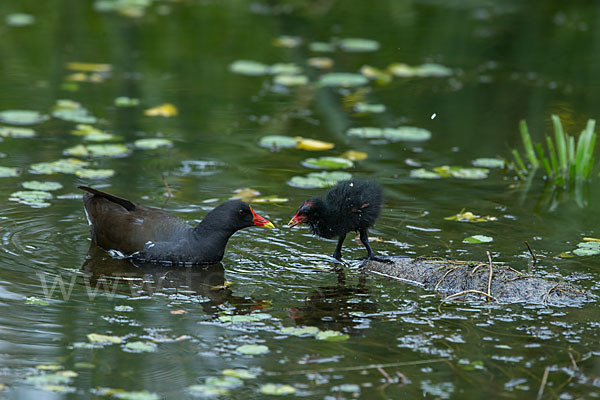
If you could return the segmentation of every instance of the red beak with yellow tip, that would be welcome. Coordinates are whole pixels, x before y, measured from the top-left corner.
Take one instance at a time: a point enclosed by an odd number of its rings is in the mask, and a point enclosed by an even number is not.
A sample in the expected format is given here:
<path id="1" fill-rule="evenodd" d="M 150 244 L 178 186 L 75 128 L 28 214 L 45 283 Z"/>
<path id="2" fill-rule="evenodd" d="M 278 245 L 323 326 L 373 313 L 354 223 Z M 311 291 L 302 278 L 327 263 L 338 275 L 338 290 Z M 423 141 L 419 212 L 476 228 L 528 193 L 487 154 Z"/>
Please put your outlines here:
<path id="1" fill-rule="evenodd" d="M 253 220 L 254 225 L 265 228 L 272 229 L 276 226 L 273 226 L 275 225 L 265 218 L 255 213 L 251 206 L 250 209 L 253 216 Z"/>

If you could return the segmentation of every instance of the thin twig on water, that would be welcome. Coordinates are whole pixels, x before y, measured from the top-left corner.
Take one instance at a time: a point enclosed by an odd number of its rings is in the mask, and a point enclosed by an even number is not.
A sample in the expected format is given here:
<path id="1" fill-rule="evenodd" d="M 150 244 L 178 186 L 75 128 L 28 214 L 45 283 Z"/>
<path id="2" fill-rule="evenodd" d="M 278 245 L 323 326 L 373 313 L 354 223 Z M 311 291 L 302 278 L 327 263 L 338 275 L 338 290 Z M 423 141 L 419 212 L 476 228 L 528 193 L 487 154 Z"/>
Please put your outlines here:
<path id="1" fill-rule="evenodd" d="M 541 400 L 542 399 L 544 390 L 546 385 L 549 372 L 549 366 L 547 366 L 544 371 L 544 372 L 539 390 L 538 391 L 537 400 Z"/>
<path id="2" fill-rule="evenodd" d="M 490 272 L 489 273 L 488 284 L 488 288 L 487 292 L 488 296 L 488 302 L 490 297 L 491 298 L 492 298 L 491 293 L 491 287 L 493 271 L 493 266 L 491 256 L 489 251 L 486 251 L 488 257 L 489 263 Z"/>
<path id="3" fill-rule="evenodd" d="M 525 243 L 529 251 L 533 258 L 533 266 L 535 267 L 537 262 L 537 258 L 535 254 L 527 241 L 525 241 Z"/>

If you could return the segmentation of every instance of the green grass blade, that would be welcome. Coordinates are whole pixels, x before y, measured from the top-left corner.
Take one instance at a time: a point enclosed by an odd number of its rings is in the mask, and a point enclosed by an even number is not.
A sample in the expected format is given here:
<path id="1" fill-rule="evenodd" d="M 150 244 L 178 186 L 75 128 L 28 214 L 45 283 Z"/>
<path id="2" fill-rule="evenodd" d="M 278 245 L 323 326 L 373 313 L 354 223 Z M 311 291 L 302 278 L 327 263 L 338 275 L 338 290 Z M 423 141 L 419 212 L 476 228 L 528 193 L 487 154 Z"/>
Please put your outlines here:
<path id="1" fill-rule="evenodd" d="M 554 128 L 556 147 L 558 155 L 559 165 L 562 174 L 567 171 L 568 162 L 567 160 L 568 158 L 566 141 L 564 131 L 560 119 L 556 114 L 551 116 Z"/>
<path id="2" fill-rule="evenodd" d="M 572 166 L 575 160 L 575 141 L 573 136 L 567 135 L 566 134 L 567 138 L 568 158 L 568 167 Z"/>
<path id="3" fill-rule="evenodd" d="M 550 179 L 552 179 L 553 173 L 547 158 L 544 155 L 544 151 L 542 145 L 536 143 L 535 147 L 538 154 L 539 159 L 540 159 L 547 176 Z"/>
<path id="4" fill-rule="evenodd" d="M 530 135 L 528 131 L 527 124 L 525 120 L 520 120 L 520 129 L 522 140 L 525 150 L 527 157 L 531 164 L 534 169 L 539 166 L 539 162 L 535 154 Z"/>
<path id="5" fill-rule="evenodd" d="M 587 145 L 585 149 L 586 151 L 584 155 L 583 166 L 583 178 L 585 179 L 589 178 L 594 162 L 594 149 L 595 145 L 597 136 L 594 132 L 595 122 L 594 120 L 589 120 L 586 129 L 586 135 L 588 139 Z"/>
<path id="6" fill-rule="evenodd" d="M 559 176 L 560 172 L 558 167 L 556 151 L 551 137 L 550 136 L 546 136 L 546 142 L 550 159 L 552 170 L 553 171 L 555 176 Z"/>
<path id="7" fill-rule="evenodd" d="M 518 171 L 518 176 L 519 174 L 519 173 L 524 174 L 527 170 L 520 156 L 519 152 L 515 149 L 513 149 L 512 152 L 514 158 L 516 163 L 516 166 L 515 170 Z"/>

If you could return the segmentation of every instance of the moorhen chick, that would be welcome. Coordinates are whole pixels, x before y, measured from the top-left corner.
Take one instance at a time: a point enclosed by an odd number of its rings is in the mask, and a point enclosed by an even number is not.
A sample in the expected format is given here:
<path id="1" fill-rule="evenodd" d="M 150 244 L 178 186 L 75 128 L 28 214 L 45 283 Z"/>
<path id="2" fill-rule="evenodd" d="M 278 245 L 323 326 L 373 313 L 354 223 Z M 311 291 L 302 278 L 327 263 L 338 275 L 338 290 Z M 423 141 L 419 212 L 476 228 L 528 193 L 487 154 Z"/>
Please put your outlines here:
<path id="1" fill-rule="evenodd" d="M 383 262 L 391 262 L 385 258 L 377 256 L 372 250 L 368 240 L 368 230 L 375 222 L 379 215 L 383 200 L 382 191 L 376 182 L 355 180 L 351 179 L 337 184 L 329 190 L 324 198 L 314 197 L 304 201 L 298 209 L 294 217 L 287 224 L 292 227 L 304 223 L 308 225 L 316 235 L 325 238 L 339 237 L 337 246 L 332 256 L 338 260 L 342 260 L 341 249 L 347 233 L 351 231 L 358 231 L 360 239 L 367 251 L 366 259 Z"/>
<path id="2" fill-rule="evenodd" d="M 92 240 L 98 245 L 114 256 L 126 257 L 145 262 L 161 262 L 175 264 L 214 264 L 222 260 L 227 242 L 236 231 L 251 226 L 270 228 L 275 227 L 271 222 L 255 213 L 249 205 L 239 200 L 233 200 L 222 203 L 207 214 L 205 218 L 195 227 L 160 209 L 142 206 L 128 200 L 85 186 L 78 187 L 87 192 L 83 198 L 85 212 L 89 223 Z"/>

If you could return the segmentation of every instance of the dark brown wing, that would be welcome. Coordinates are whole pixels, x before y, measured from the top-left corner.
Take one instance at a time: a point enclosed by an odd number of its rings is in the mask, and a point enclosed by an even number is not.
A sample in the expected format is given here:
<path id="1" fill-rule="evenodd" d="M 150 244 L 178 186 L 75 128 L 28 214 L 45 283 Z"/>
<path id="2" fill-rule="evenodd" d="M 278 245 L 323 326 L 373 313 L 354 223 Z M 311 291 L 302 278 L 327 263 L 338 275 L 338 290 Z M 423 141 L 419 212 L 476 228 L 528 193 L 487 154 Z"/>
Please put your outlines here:
<path id="1" fill-rule="evenodd" d="M 84 196 L 84 205 L 93 241 L 106 250 L 116 250 L 126 255 L 142 250 L 148 241 L 153 243 L 174 241 L 183 236 L 191 228 L 188 224 L 176 217 L 160 209 L 145 207 L 124 199 L 91 188 L 80 187 L 88 192 Z"/>

